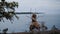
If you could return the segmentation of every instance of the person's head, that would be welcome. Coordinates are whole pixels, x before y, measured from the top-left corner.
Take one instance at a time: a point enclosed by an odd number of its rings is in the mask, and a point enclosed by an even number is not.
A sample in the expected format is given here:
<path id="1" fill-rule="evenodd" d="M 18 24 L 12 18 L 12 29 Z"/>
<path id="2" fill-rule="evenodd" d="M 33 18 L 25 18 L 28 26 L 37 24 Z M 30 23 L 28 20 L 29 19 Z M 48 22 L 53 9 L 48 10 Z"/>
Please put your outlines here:
<path id="1" fill-rule="evenodd" d="M 6 0 L 1 0 L 3 2 Z"/>
<path id="2" fill-rule="evenodd" d="M 31 16 L 34 18 L 36 18 L 36 14 L 35 13 Z"/>

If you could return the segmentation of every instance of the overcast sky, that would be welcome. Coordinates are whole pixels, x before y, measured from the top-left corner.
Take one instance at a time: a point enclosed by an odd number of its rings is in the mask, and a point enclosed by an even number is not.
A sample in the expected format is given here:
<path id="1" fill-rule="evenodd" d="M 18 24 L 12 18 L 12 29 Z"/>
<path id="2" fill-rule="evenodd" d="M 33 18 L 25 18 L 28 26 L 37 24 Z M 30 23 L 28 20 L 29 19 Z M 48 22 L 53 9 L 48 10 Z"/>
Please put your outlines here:
<path id="1" fill-rule="evenodd" d="M 20 12 L 24 11 L 22 12 L 27 11 L 25 12 L 30 11 L 30 8 L 32 8 L 32 11 L 35 11 L 35 8 L 37 12 L 41 12 L 40 11 L 50 14 L 52 13 L 53 14 L 59 14 L 60 12 L 60 0 L 5 0 L 10 2 L 14 1 L 19 3 L 19 8 L 15 10 L 18 11 L 22 11 Z"/>

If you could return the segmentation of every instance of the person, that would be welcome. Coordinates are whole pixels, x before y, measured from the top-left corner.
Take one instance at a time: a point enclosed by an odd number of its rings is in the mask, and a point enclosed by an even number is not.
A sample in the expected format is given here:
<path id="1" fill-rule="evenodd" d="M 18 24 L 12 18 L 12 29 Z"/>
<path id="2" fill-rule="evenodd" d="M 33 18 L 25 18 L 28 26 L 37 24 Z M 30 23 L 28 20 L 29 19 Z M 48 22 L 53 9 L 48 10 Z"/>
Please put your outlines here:
<path id="1" fill-rule="evenodd" d="M 33 14 L 32 17 L 32 22 L 36 22 L 36 14 Z"/>
<path id="2" fill-rule="evenodd" d="M 36 14 L 33 14 L 32 17 L 32 23 L 29 28 L 30 30 L 30 31 L 34 32 L 34 29 L 38 29 L 36 30 L 40 31 L 40 25 L 37 21 L 36 18 Z"/>

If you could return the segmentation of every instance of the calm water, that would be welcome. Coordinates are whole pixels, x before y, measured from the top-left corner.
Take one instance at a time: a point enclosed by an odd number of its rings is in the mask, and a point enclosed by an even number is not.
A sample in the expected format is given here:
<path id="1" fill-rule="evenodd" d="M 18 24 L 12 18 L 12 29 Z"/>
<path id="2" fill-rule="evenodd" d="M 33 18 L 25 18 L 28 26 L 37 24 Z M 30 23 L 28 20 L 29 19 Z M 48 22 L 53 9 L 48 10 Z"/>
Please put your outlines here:
<path id="1" fill-rule="evenodd" d="M 8 28 L 9 29 L 8 32 L 24 32 L 26 29 L 28 31 L 29 30 L 29 26 L 31 23 L 31 18 L 28 18 L 31 17 L 31 15 L 27 14 L 29 15 L 25 14 L 26 15 L 22 14 L 24 15 L 17 15 L 19 16 L 19 20 L 17 20 L 14 16 L 13 20 L 14 19 L 13 23 L 14 22 L 12 25 L 8 19 L 7 21 L 4 17 L 5 22 L 3 23 L 4 22 L 0 22 L 0 29 L 3 30 L 4 28 Z M 55 15 L 50 15 L 46 14 L 42 15 L 38 14 L 40 15 L 36 15 L 40 17 L 37 18 L 37 20 L 39 23 L 40 25 L 42 21 L 44 21 L 46 26 L 49 28 L 47 29 L 52 29 L 50 28 L 54 25 L 56 25 L 56 27 L 60 29 L 60 15 L 54 14 Z M 26 16 L 30 16 L 28 17 Z M 0 32 L 2 32 L 1 30 Z"/>

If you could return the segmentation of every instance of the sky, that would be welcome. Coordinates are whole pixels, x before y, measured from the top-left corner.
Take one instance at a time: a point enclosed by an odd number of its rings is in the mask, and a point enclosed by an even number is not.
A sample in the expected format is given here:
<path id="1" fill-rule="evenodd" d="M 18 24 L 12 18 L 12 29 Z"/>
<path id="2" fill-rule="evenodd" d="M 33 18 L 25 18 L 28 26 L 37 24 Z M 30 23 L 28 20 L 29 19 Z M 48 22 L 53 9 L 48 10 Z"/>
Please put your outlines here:
<path id="1" fill-rule="evenodd" d="M 16 12 L 29 12 L 31 8 L 31 12 L 44 12 L 45 14 L 48 14 L 48 16 L 47 15 L 45 15 L 44 19 L 40 18 L 38 20 L 45 20 L 46 21 L 46 25 L 49 26 L 49 28 L 52 27 L 52 25 L 56 24 L 59 29 L 60 25 L 59 25 L 60 23 L 59 22 L 60 22 L 60 0 L 6 0 L 7 2 L 12 2 L 14 1 L 19 3 L 19 7 L 18 8 L 16 8 Z M 2 29 L 3 30 L 3 29 L 8 27 L 9 28 L 9 31 L 8 32 L 15 32 L 16 31 L 16 32 L 25 31 L 26 28 L 28 30 L 31 19 L 25 16 L 29 16 L 29 15 L 18 15 L 19 16 L 19 20 L 17 20 L 16 18 L 13 18 L 14 19 L 14 24 L 11 24 L 9 20 L 7 20 L 4 18 L 5 22 L 4 23 L 3 22 L 0 22 L 0 29 Z M 57 14 L 59 14 L 58 16 Z M 25 20 L 23 21 L 23 19 Z M 26 24 L 28 24 L 28 26 Z M 27 20 L 27 19 L 29 19 Z M 14 27 L 12 28 L 12 27 Z M 55 14 L 56 14 L 56 15 Z M 55 16 L 54 16 L 55 15 Z M 31 17 L 31 16 L 30 16 Z M 21 23 L 22 22 L 22 23 Z M 28 22 L 29 22 L 29 23 Z"/>
<path id="2" fill-rule="evenodd" d="M 25 12 L 23 11 L 27 12 L 30 11 L 31 8 L 31 11 L 41 12 L 45 12 L 47 14 L 52 14 L 50 13 L 55 14 L 56 14 L 60 13 L 60 0 L 5 0 L 10 2 L 15 1 L 19 3 L 19 8 L 16 9 L 16 11 Z M 36 9 L 36 10 L 35 11 L 35 9 Z"/>

